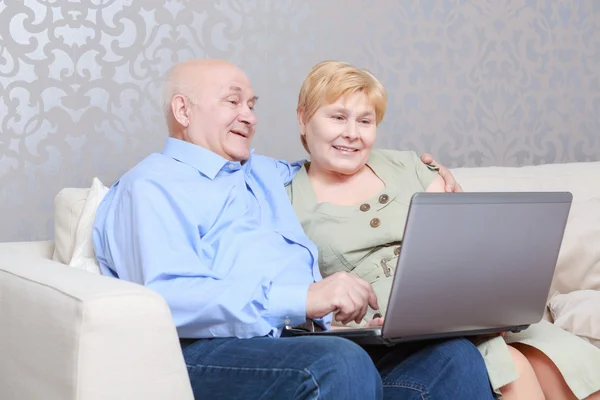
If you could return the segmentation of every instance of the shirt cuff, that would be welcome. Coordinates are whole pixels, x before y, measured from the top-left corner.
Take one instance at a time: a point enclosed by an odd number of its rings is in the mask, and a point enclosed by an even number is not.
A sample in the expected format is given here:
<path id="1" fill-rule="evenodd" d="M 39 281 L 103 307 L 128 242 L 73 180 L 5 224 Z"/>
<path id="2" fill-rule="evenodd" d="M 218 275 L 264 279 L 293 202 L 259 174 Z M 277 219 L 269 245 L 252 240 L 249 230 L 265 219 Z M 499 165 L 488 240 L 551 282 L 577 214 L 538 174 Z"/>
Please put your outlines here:
<path id="1" fill-rule="evenodd" d="M 332 322 L 332 318 L 333 314 L 331 313 L 321 318 L 313 319 L 313 321 L 321 326 L 322 328 L 326 330 L 330 330 Z"/>
<path id="2" fill-rule="evenodd" d="M 306 322 L 306 302 L 309 285 L 280 285 L 272 286 L 269 295 L 269 309 L 268 314 L 270 318 L 276 320 L 280 318 L 281 325 L 288 324 L 292 326 Z M 285 321 L 289 318 L 289 322 Z"/>

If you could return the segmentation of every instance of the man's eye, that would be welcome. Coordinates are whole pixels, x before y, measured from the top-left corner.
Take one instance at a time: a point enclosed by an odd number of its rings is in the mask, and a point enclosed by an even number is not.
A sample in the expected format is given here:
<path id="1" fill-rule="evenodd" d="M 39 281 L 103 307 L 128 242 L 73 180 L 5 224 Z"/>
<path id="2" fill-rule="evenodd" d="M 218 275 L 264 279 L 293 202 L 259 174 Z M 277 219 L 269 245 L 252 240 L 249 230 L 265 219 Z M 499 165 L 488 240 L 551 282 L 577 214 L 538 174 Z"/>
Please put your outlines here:
<path id="1" fill-rule="evenodd" d="M 372 122 L 369 120 L 362 120 L 361 122 L 364 124 L 369 124 Z"/>
<path id="2" fill-rule="evenodd" d="M 234 99 L 230 99 L 232 100 L 228 100 L 228 102 L 234 105 L 237 105 L 238 103 L 238 101 Z"/>
<path id="3" fill-rule="evenodd" d="M 343 116 L 337 115 L 332 116 L 333 119 L 339 120 L 343 120 Z"/>

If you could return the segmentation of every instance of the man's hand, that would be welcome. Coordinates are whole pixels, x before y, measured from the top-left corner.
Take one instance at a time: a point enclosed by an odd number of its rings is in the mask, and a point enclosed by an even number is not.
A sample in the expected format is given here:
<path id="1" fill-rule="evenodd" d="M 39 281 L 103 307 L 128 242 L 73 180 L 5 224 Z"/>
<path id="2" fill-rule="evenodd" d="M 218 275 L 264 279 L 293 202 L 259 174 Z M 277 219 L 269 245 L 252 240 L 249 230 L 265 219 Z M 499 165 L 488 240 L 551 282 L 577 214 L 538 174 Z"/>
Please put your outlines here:
<path id="1" fill-rule="evenodd" d="M 359 324 L 367 311 L 369 306 L 374 309 L 379 309 L 376 296 L 370 284 L 363 279 L 344 272 L 338 272 L 320 281 L 310 285 L 308 291 L 306 309 L 306 314 L 309 319 L 320 318 L 332 312 L 336 312 L 335 316 L 335 320 L 346 324 L 353 321 Z"/>
<path id="2" fill-rule="evenodd" d="M 438 173 L 441 176 L 445 183 L 445 192 L 462 192 L 463 190 L 461 186 L 457 183 L 452 173 L 443 165 L 435 161 L 432 155 L 425 152 L 421 157 L 421 161 L 426 164 L 438 167 L 439 169 Z"/>

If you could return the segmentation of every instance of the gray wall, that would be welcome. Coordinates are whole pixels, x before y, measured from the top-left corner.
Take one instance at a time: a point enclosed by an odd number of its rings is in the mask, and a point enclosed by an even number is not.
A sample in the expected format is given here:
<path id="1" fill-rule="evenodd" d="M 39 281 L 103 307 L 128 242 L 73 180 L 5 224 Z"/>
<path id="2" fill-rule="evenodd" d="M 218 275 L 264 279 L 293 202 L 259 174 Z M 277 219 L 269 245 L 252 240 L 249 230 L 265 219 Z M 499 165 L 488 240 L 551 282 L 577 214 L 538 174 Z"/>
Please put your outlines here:
<path id="1" fill-rule="evenodd" d="M 0 0 L 0 241 L 45 239 L 52 236 L 53 197 L 64 186 L 88 187 L 96 175 L 107 185 L 151 151 L 160 150 L 166 133 L 159 109 L 161 75 L 175 62 L 196 57 L 227 58 L 246 69 L 261 99 L 257 110 L 260 121 L 255 144 L 259 152 L 288 159 L 305 157 L 298 139 L 294 110 L 298 87 L 311 65 L 324 59 L 341 59 L 372 69 L 389 90 L 388 114 L 379 131 L 378 146 L 431 152 L 449 166 L 514 165 L 594 160 L 600 157 L 600 0 L 504 1 L 298 0 L 77 0 Z"/>

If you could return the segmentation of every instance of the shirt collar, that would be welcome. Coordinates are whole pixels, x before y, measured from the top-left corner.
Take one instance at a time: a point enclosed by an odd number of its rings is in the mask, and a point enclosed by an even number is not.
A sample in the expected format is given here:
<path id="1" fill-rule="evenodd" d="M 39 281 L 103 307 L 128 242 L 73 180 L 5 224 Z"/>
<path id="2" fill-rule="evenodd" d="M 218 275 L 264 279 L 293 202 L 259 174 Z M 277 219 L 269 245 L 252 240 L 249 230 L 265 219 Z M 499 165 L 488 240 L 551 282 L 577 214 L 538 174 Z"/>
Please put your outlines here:
<path id="1" fill-rule="evenodd" d="M 228 171 L 234 171 L 242 168 L 241 162 L 236 162 L 230 161 L 211 151 L 200 146 L 170 137 L 167 137 L 165 145 L 162 154 L 188 165 L 194 168 L 210 179 L 214 179 L 219 172 L 228 165 Z M 250 168 L 251 160 L 254 149 L 251 149 L 251 154 L 250 159 L 243 163 L 246 170 Z"/>

